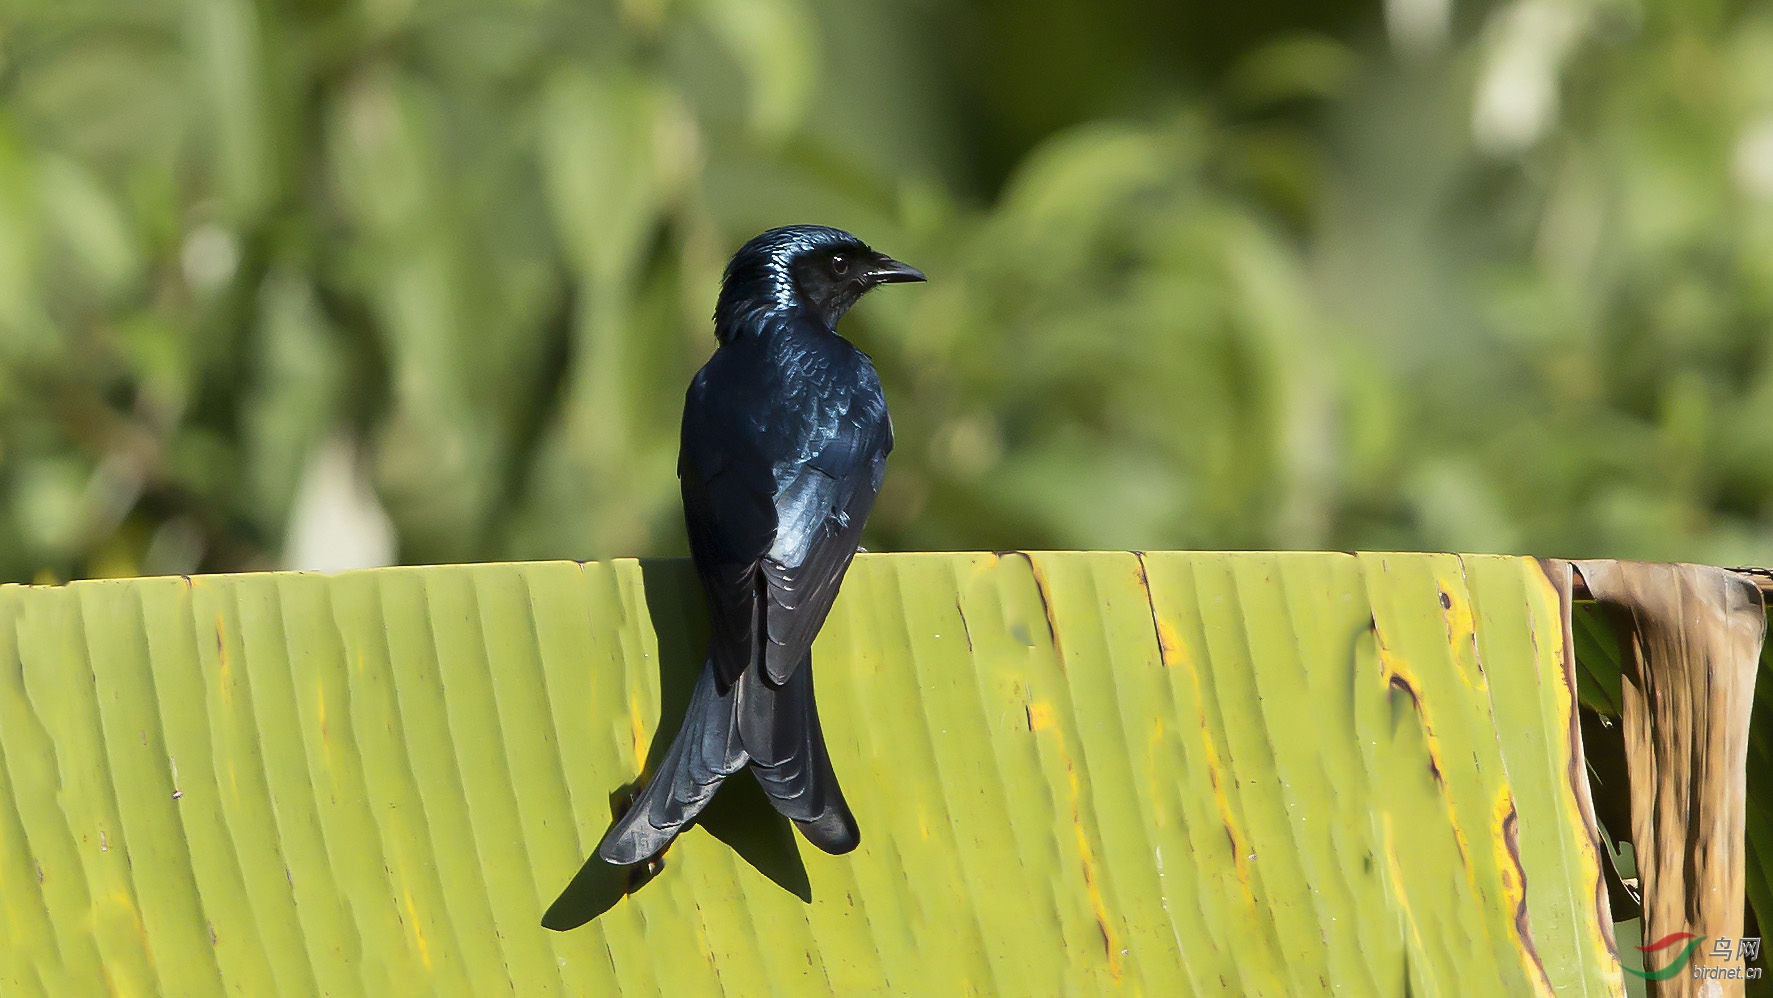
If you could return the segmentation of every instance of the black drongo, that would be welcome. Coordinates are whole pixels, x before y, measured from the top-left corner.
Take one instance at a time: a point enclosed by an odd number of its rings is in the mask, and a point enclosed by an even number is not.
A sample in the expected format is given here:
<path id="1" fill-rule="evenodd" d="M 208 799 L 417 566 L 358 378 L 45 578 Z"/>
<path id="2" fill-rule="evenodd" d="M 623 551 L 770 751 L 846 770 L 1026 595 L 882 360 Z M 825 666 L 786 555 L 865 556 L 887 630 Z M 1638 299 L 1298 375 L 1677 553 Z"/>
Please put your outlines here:
<path id="1" fill-rule="evenodd" d="M 711 622 L 711 644 L 682 725 L 652 779 L 599 845 L 598 854 L 610 864 L 634 864 L 657 854 L 706 806 L 724 779 L 748 765 L 778 812 L 793 820 L 810 842 L 831 854 L 847 853 L 859 844 L 859 831 L 832 772 L 815 705 L 808 651 L 835 598 L 881 484 L 893 438 L 884 395 L 870 358 L 834 332 L 840 318 L 864 293 L 883 283 L 925 280 L 921 272 L 874 251 L 849 233 L 823 226 L 790 226 L 762 233 L 740 249 L 727 265 L 714 317 L 719 347 L 690 383 L 683 417 L 678 470 L 692 556 L 705 591 Z"/>

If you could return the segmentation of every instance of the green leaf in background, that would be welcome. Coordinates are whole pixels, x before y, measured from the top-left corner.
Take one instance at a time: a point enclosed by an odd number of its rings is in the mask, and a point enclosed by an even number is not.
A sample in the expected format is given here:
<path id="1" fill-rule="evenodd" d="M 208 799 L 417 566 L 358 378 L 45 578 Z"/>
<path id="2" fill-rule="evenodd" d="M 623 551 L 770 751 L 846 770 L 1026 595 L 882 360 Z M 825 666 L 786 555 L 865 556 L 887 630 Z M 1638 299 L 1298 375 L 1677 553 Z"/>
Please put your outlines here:
<path id="1" fill-rule="evenodd" d="M 876 360 L 902 441 L 865 542 L 870 549 L 1117 548 L 1458 549 L 1745 564 L 1773 562 L 1773 339 L 1773 17 L 1763 5 L 1630 7 L 1596 1 L 1388 4 L 1353 3 L 1191 6 L 1132 0 L 1013 7 L 998 0 L 888 6 L 784 0 L 462 0 L 435 7 L 394 0 L 93 2 L 7 4 L 0 92 L 0 579 L 280 566 L 304 469 L 333 441 L 361 454 L 404 563 L 682 554 L 673 457 L 683 387 L 714 347 L 709 320 L 723 262 L 747 237 L 778 223 L 842 225 L 931 275 L 918 295 L 869 298 L 843 327 Z M 68 525 L 46 524 L 41 499 L 70 489 L 83 496 Z"/>
<path id="2" fill-rule="evenodd" d="M 1138 554 L 862 555 L 815 650 L 823 726 L 864 838 L 846 858 L 807 850 L 742 776 L 668 853 L 661 875 L 625 894 L 623 872 L 583 861 L 611 819 L 611 801 L 669 736 L 699 664 L 704 625 L 694 576 L 684 562 L 542 563 L 134 580 L 0 591 L 0 980 L 5 994 L 737 994 L 1118 993 L 1446 995 L 1621 994 L 1621 978 L 1598 893 L 1597 851 L 1571 774 L 1574 680 L 1564 667 L 1557 595 L 1532 559 L 1438 555 Z"/>

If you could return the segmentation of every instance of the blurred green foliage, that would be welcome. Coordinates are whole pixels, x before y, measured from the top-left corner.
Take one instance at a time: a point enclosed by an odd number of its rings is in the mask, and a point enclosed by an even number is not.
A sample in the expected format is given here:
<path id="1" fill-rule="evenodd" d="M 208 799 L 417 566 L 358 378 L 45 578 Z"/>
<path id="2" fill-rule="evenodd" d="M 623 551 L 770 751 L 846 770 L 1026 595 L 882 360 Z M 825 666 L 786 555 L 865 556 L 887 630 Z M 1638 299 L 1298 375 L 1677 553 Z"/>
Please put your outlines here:
<path id="1" fill-rule="evenodd" d="M 1590 0 L 1225 5 L 651 0 L 593 3 L 559 0 L 10 0 L 0 7 L 0 578 L 275 567 L 309 458 L 326 439 L 354 439 L 407 562 L 667 553 L 683 549 L 673 465 L 683 388 L 713 347 L 709 316 L 725 256 L 756 230 L 798 220 L 840 225 L 930 273 L 928 286 L 883 290 L 846 319 L 845 331 L 878 361 L 900 440 L 867 543 L 872 547 L 1417 548 L 1770 564 L 1773 550 L 1773 10 L 1745 3 Z"/>

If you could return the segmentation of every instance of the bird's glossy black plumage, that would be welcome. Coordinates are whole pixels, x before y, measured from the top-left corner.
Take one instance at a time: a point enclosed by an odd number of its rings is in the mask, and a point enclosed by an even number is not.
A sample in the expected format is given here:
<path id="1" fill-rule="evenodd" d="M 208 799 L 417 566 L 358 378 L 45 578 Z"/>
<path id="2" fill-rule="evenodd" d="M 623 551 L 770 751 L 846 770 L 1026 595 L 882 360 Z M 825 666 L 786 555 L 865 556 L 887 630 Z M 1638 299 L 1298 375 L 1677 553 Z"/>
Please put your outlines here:
<path id="1" fill-rule="evenodd" d="M 692 381 L 686 398 L 678 469 L 692 555 L 705 590 L 712 626 L 709 652 L 681 728 L 650 782 L 599 845 L 599 855 L 610 864 L 633 864 L 658 853 L 704 808 L 724 779 L 748 765 L 777 810 L 794 821 L 810 841 L 827 852 L 844 854 L 859 843 L 859 831 L 841 792 L 824 745 L 814 699 L 808 651 L 832 604 L 882 480 L 893 441 L 884 395 L 869 358 L 834 332 L 838 320 L 865 292 L 882 283 L 924 280 L 922 273 L 875 252 L 849 233 L 821 226 L 791 226 L 760 234 L 737 252 L 727 267 L 715 315 L 718 350 Z"/>

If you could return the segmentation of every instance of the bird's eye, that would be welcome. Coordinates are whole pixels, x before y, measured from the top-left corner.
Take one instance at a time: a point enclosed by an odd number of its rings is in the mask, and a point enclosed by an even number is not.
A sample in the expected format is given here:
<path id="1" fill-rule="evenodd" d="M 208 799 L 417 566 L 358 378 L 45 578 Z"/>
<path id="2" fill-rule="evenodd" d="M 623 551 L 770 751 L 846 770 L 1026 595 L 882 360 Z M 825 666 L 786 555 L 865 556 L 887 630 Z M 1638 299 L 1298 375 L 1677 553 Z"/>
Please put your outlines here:
<path id="1" fill-rule="evenodd" d="M 831 268 L 834 274 L 841 276 L 847 273 L 849 266 L 849 262 L 843 255 L 834 255 L 831 259 Z"/>

